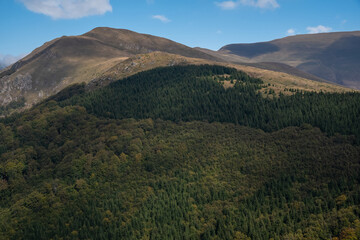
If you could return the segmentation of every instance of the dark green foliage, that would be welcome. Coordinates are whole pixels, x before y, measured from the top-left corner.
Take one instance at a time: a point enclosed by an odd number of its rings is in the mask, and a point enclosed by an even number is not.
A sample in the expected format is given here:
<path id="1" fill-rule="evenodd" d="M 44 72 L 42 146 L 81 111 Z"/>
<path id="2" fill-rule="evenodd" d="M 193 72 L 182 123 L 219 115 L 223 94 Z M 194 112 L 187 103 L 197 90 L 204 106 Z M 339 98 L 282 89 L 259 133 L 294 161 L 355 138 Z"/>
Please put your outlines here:
<path id="1" fill-rule="evenodd" d="M 330 235 L 339 236 L 347 231 L 356 231 L 360 212 L 359 164 L 360 152 L 359 146 L 352 146 L 349 138 L 341 136 L 328 138 L 318 129 L 305 125 L 300 128 L 294 127 L 271 133 L 227 123 L 205 123 L 201 122 L 173 123 L 168 121 L 147 119 L 138 121 L 133 119 L 115 120 L 101 120 L 89 114 L 81 107 L 58 107 L 55 102 L 50 101 L 17 118 L 11 125 L 0 125 L 1 143 L 2 148 L 0 166 L 0 239 L 212 239 L 269 239 L 327 239 Z"/>
<path id="2" fill-rule="evenodd" d="M 179 66 L 156 69 L 141 73 L 123 80 L 115 82 L 104 88 L 85 94 L 76 96 L 61 103 L 61 105 L 82 105 L 91 113 L 101 117 L 122 119 L 127 118 L 141 119 L 146 118 L 159 118 L 178 122 L 182 121 L 203 120 L 214 122 L 229 122 L 261 129 L 268 131 L 275 131 L 290 126 L 300 126 L 305 123 L 318 127 L 330 135 L 337 133 L 356 136 L 358 142 L 360 142 L 360 93 L 354 93 L 296 93 L 291 96 L 281 95 L 272 99 L 262 96 L 257 90 L 263 87 L 261 80 L 252 78 L 245 74 L 234 69 L 217 66 L 206 66 Z M 226 89 L 212 76 L 225 75 L 230 75 L 229 79 L 236 80 L 235 87 Z"/>

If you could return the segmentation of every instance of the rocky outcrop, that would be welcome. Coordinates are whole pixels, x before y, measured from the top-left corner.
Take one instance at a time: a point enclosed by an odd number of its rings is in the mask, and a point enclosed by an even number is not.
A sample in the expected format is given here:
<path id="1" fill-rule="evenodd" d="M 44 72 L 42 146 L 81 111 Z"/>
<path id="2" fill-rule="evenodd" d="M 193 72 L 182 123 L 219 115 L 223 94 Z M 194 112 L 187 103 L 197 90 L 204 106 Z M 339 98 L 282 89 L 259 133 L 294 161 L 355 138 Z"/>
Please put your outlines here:
<path id="1" fill-rule="evenodd" d="M 12 80 L 9 76 L 5 76 L 0 79 L 0 105 L 6 105 L 11 102 L 16 100 L 20 95 L 23 96 L 28 91 L 32 90 L 32 77 L 29 73 L 24 75 L 20 74 L 13 79 Z"/>

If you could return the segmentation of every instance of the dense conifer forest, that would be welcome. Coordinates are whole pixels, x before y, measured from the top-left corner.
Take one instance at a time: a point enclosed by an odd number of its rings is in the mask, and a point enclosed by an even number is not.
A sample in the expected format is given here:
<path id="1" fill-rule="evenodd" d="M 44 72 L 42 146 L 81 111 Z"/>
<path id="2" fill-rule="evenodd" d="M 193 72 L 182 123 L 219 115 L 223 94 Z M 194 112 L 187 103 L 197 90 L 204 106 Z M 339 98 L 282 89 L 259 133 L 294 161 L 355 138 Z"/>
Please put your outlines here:
<path id="1" fill-rule="evenodd" d="M 279 239 L 360 239 L 360 156 L 359 135 L 360 97 L 358 93 L 339 94 L 295 93 L 290 96 L 260 93 L 266 86 L 260 79 L 252 78 L 234 69 L 216 66 L 189 66 L 161 68 L 144 72 L 91 92 L 85 91 L 85 85 L 72 86 L 26 112 L 0 120 L 0 239 Z"/>

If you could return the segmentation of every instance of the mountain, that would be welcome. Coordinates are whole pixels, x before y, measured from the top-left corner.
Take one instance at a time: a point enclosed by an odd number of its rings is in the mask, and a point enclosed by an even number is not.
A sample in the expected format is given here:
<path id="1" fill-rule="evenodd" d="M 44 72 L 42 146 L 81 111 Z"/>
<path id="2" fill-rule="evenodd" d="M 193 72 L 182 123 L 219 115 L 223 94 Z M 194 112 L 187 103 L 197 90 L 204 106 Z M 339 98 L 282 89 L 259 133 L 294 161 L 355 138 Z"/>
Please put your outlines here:
<path id="1" fill-rule="evenodd" d="M 261 77 L 266 83 L 271 85 L 277 93 L 286 89 L 297 89 L 303 91 L 311 91 L 340 92 L 352 90 L 327 83 L 315 77 L 288 66 L 273 63 L 263 64 L 240 64 L 232 59 L 227 59 L 221 54 L 208 50 L 188 47 L 164 38 L 138 33 L 122 29 L 103 28 L 96 28 L 89 32 L 79 36 L 64 36 L 53 40 L 36 49 L 30 54 L 14 64 L 0 71 L 0 115 L 5 115 L 15 111 L 14 106 L 18 109 L 28 108 L 72 84 L 84 82 L 89 84 L 88 89 L 103 86 L 111 82 L 134 74 L 143 71 L 163 66 L 198 64 L 217 64 L 234 67 L 256 77 Z"/>
<path id="2" fill-rule="evenodd" d="M 358 67 L 360 64 L 360 30 L 353 32 L 341 32 L 314 34 L 298 35 L 275 40 L 269 42 L 265 42 L 249 44 L 232 44 L 222 47 L 218 52 L 223 54 L 240 56 L 243 62 L 257 63 L 264 62 L 272 62 L 283 63 L 331 82 L 345 86 L 360 89 L 360 70 Z"/>
<path id="3" fill-rule="evenodd" d="M 0 104 L 5 105 L 17 99 L 21 96 L 25 96 L 28 104 L 31 105 L 43 98 L 51 95 L 59 91 L 70 84 L 82 82 L 88 82 L 97 77 L 107 70 L 130 57 L 141 54 L 159 51 L 166 53 L 180 54 L 181 56 L 213 60 L 217 60 L 216 58 L 200 51 L 166 39 L 149 35 L 136 33 L 128 30 L 105 28 L 95 28 L 95 29 L 81 36 L 65 36 L 53 40 L 36 49 L 26 57 L 0 72 Z"/>
<path id="4" fill-rule="evenodd" d="M 360 239 L 360 120 L 360 93 L 327 93 L 301 92 L 291 89 L 294 94 L 275 96 L 262 80 L 232 68 L 214 65 L 180 66 L 176 65 L 144 71 L 86 93 L 86 84 L 72 85 L 28 110 L 0 120 L 0 230 L 0 239 L 241 239 L 245 240 L 270 239 Z"/>

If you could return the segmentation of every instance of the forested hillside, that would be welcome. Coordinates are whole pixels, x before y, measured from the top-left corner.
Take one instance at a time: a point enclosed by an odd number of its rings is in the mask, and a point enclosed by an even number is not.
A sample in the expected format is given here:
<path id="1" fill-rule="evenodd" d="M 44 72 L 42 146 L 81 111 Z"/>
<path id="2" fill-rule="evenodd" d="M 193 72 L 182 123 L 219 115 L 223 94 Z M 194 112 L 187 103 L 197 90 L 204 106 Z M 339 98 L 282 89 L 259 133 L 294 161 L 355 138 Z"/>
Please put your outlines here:
<path id="1" fill-rule="evenodd" d="M 269 92 L 260 79 L 252 78 L 234 69 L 216 66 L 190 66 L 161 68 L 142 73 L 91 92 L 86 92 L 84 84 L 72 86 L 26 112 L 0 120 L 0 239 L 268 239 L 360 239 L 360 196 L 359 93 L 323 94 L 292 92 L 291 96 L 279 95 Z"/>
<path id="2" fill-rule="evenodd" d="M 218 66 L 203 65 L 205 66 L 179 66 L 163 68 L 159 68 L 138 74 L 120 81 L 115 82 L 104 88 L 88 93 L 84 93 L 62 102 L 61 106 L 70 105 L 83 105 L 89 112 L 98 116 L 121 119 L 126 118 L 135 118 L 140 119 L 147 118 L 172 120 L 177 122 L 184 121 L 201 120 L 223 122 L 229 122 L 270 131 L 278 130 L 290 126 L 301 126 L 304 122 L 317 127 L 331 135 L 338 133 L 350 135 L 355 135 L 360 143 L 360 93 L 323 93 L 301 92 L 289 89 L 293 94 L 289 96 L 283 94 L 279 96 L 267 89 L 260 79 L 253 78 L 235 69 Z M 263 89 L 265 93 L 260 93 L 259 89 Z M 65 90 L 62 94 L 66 94 Z"/>

